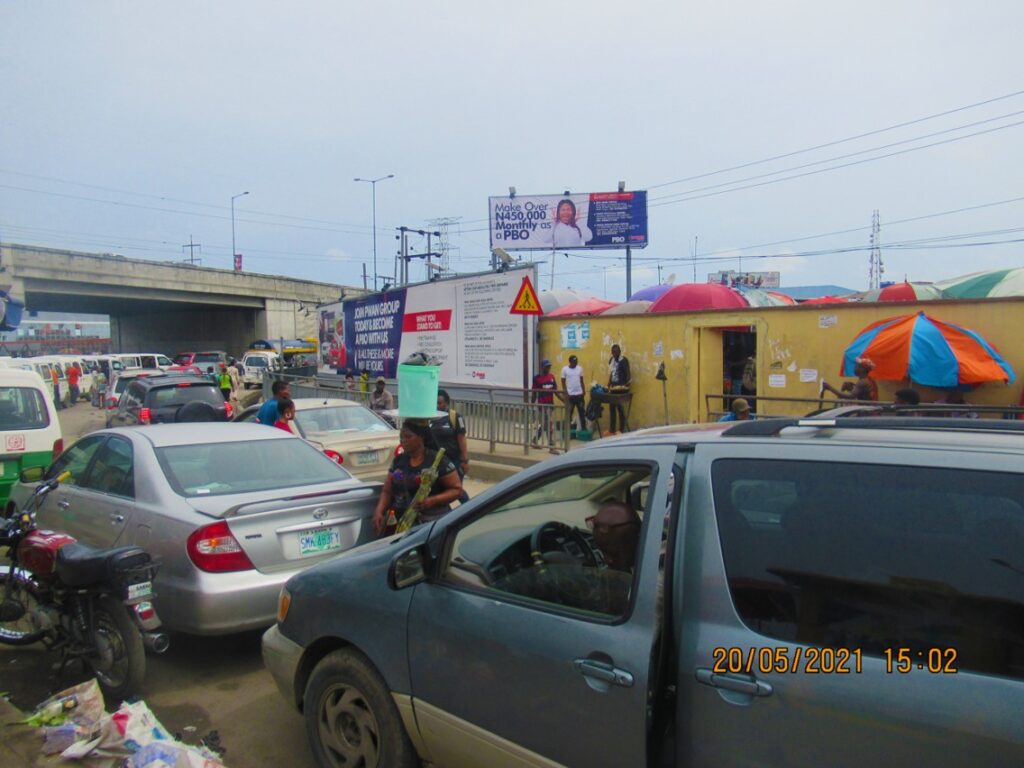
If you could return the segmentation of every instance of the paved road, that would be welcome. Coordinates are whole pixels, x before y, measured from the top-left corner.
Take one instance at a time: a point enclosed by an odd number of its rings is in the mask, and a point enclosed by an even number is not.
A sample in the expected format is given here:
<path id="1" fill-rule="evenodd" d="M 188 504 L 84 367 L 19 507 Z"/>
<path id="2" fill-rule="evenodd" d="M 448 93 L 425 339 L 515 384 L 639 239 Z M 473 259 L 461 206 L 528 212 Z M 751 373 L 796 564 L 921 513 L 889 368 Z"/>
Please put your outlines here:
<path id="1" fill-rule="evenodd" d="M 261 661 L 259 632 L 205 639 L 174 633 L 170 650 L 163 656 L 148 656 L 147 676 L 141 696 L 170 731 L 180 733 L 185 741 L 196 742 L 216 729 L 224 747 L 226 764 L 235 767 L 279 765 L 300 768 L 315 766 L 307 745 L 302 716 L 281 696 Z M 38 646 L 22 649 L 0 646 L 0 688 L 9 693 L 14 705 L 27 711 L 56 691 L 85 679 L 82 672 L 67 674 L 59 681 L 53 665 L 57 658 L 46 653 Z M 104 425 L 101 412 L 83 403 L 59 413 L 66 444 Z M 481 492 L 489 484 L 467 479 L 467 488 L 472 495 Z"/>

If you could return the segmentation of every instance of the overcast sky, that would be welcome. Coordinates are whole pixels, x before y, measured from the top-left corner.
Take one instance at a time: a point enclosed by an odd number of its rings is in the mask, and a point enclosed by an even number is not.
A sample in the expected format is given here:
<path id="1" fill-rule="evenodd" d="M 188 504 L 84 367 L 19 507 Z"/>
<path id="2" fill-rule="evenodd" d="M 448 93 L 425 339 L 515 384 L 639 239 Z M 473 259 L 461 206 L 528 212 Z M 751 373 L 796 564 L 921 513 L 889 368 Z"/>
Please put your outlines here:
<path id="1" fill-rule="evenodd" d="M 236 203 L 236 239 L 247 269 L 361 286 L 363 263 L 372 271 L 371 188 L 352 179 L 396 175 L 377 184 L 378 272 L 392 274 L 397 226 L 423 227 L 433 217 L 462 217 L 452 229 L 453 269 L 474 272 L 488 267 L 487 199 L 515 185 L 519 194 L 615 190 L 618 181 L 650 193 L 650 247 L 634 251 L 633 290 L 674 274 L 678 283 L 723 267 L 780 271 L 785 286 L 831 283 L 866 289 L 869 263 L 866 247 L 873 209 L 879 209 L 886 279 L 934 280 L 983 269 L 1024 265 L 1024 242 L 1024 222 L 1024 124 L 1024 70 L 1020 43 L 1024 6 L 1019 0 L 879 2 L 529 2 L 189 2 L 59 2 L 6 0 L 0 7 L 0 240 L 179 261 L 191 236 L 204 266 L 231 267 L 230 197 L 248 190 Z M 621 252 L 557 255 L 553 286 L 582 288 L 620 300 L 626 290 Z M 874 131 L 872 135 L 725 173 L 714 172 Z M 541 264 L 541 289 L 551 287 L 551 253 L 532 253 Z M 926 238 L 945 238 L 914 249 L 895 246 Z M 892 157 L 806 174 L 888 154 Z"/>

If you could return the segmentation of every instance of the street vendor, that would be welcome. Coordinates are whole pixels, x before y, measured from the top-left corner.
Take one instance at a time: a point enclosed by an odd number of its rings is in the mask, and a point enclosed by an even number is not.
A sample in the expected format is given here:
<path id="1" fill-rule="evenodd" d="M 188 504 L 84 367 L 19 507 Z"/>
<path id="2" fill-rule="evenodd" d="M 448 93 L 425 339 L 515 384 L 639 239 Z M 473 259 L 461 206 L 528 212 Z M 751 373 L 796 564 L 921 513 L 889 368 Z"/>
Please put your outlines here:
<path id="1" fill-rule="evenodd" d="M 839 398 L 860 401 L 878 401 L 878 388 L 874 380 L 870 378 L 870 374 L 875 368 L 874 362 L 867 357 L 860 357 L 855 360 L 854 374 L 857 378 L 856 382 L 845 382 L 839 390 L 823 380 L 821 384 L 821 392 L 829 391 Z"/>
<path id="2" fill-rule="evenodd" d="M 611 356 L 609 360 L 609 389 L 611 393 L 628 393 L 631 382 L 631 374 L 628 358 L 622 355 L 620 346 L 614 343 L 611 348 Z M 621 404 L 617 403 L 609 403 L 610 432 L 614 433 L 618 431 L 617 427 L 626 428 L 627 422 L 625 413 Z"/>
<path id="3" fill-rule="evenodd" d="M 403 452 L 393 459 L 373 515 L 374 528 L 379 537 L 393 532 L 398 521 L 414 502 L 424 472 L 433 466 L 437 456 L 437 451 L 426 446 L 434 444 L 429 425 L 423 422 L 406 419 L 403 423 L 399 438 Z M 418 513 L 418 523 L 432 522 L 451 510 L 450 504 L 461 497 L 462 486 L 456 466 L 447 456 L 442 456 L 436 468 L 436 478 L 425 497 L 415 503 Z"/>

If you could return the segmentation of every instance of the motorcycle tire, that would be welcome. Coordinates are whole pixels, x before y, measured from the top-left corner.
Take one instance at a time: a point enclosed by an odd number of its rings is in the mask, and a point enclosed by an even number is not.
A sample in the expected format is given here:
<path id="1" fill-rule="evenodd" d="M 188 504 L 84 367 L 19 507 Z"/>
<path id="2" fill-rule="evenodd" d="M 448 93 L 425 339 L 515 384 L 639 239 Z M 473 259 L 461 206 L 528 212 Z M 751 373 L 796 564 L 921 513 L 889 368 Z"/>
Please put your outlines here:
<path id="1" fill-rule="evenodd" d="M 0 643 L 13 646 L 29 645 L 38 641 L 45 635 L 45 631 L 33 629 L 29 614 L 34 604 L 40 604 L 38 587 L 28 574 L 20 570 L 12 571 L 8 566 L 0 570 L 0 604 L 7 600 L 20 603 L 24 610 L 24 615 L 13 621 L 0 621 Z M 9 588 L 10 592 L 7 598 Z"/>
<path id="2" fill-rule="evenodd" d="M 97 599 L 94 610 L 94 653 L 84 657 L 84 661 L 94 673 L 107 701 L 120 703 L 125 698 L 138 692 L 144 679 L 146 662 L 144 646 L 140 632 L 122 603 L 109 595 Z"/>

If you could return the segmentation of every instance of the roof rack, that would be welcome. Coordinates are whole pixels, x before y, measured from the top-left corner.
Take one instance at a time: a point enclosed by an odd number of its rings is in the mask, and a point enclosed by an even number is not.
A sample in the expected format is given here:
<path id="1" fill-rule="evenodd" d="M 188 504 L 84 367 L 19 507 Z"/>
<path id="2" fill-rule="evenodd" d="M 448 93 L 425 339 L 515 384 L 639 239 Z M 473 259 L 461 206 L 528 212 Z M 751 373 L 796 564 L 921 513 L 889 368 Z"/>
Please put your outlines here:
<path id="1" fill-rule="evenodd" d="M 892 430 L 982 432 L 995 432 L 1024 434 L 1024 421 L 1008 420 L 935 417 L 893 417 L 885 416 L 858 418 L 854 414 L 845 417 L 841 416 L 828 418 L 774 418 L 740 422 L 721 433 L 728 437 L 753 437 L 776 436 L 789 427 L 801 427 L 825 429 L 834 428 L 868 430 Z"/>

